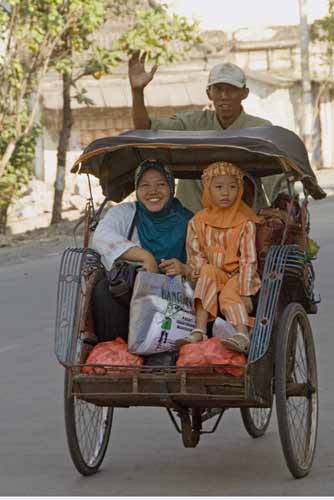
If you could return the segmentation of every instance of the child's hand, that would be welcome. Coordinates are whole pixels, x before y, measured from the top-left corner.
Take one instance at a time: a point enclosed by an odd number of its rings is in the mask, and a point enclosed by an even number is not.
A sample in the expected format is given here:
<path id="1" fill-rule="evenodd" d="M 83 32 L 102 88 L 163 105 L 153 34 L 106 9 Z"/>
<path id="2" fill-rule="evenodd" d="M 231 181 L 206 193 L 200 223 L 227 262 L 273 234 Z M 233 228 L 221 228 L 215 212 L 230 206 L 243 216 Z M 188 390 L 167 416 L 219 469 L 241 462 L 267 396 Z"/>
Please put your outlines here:
<path id="1" fill-rule="evenodd" d="M 185 275 L 186 273 L 186 266 L 176 258 L 171 258 L 173 259 L 161 259 L 161 264 L 160 262 L 159 267 L 166 275 L 171 276 L 180 275 Z"/>

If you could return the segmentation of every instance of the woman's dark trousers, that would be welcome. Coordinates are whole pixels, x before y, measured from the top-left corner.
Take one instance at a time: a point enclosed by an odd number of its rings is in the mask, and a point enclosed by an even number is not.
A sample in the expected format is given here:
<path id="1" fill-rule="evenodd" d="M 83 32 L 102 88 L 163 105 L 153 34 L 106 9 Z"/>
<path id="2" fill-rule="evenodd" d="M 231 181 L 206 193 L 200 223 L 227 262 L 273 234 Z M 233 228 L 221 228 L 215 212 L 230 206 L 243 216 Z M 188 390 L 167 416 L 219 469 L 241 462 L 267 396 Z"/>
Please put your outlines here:
<path id="1" fill-rule="evenodd" d="M 128 336 L 130 296 L 126 295 L 119 297 L 112 296 L 108 289 L 108 283 L 106 279 L 103 279 L 97 283 L 92 294 L 92 310 L 96 335 L 99 341 L 99 342 L 115 340 L 118 336 L 127 341 Z"/>

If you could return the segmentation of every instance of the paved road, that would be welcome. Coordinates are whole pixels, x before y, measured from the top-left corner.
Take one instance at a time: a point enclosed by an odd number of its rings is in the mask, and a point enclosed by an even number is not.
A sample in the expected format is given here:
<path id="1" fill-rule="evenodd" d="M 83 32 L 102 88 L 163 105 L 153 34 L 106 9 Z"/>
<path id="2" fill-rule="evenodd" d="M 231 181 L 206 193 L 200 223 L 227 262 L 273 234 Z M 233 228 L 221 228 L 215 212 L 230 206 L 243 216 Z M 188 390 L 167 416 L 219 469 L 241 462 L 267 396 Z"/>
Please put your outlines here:
<path id="1" fill-rule="evenodd" d="M 0 405 L 0 495 L 28 495 L 35 496 L 58 495 L 107 496 L 130 495 L 304 495 L 333 495 L 334 487 L 334 370 L 333 366 L 334 344 L 333 320 L 334 302 L 334 272 L 333 265 L 334 243 L 334 201 L 324 201 L 312 206 L 312 233 L 321 244 L 320 258 L 316 265 L 319 288 L 323 298 L 319 314 L 312 319 L 318 354 L 320 395 L 320 423 L 317 452 L 311 476 L 301 480 L 292 479 L 284 463 L 275 418 L 271 423 L 266 435 L 258 440 L 251 439 L 243 429 L 238 410 L 228 410 L 215 434 L 204 436 L 197 449 L 184 449 L 165 411 L 158 409 L 132 409 L 116 411 L 111 441 L 101 472 L 88 479 L 78 475 L 70 460 L 64 433 L 62 394 L 63 369 L 57 363 L 53 354 L 53 325 L 55 314 L 56 281 L 60 257 L 56 255 L 0 267 Z"/>

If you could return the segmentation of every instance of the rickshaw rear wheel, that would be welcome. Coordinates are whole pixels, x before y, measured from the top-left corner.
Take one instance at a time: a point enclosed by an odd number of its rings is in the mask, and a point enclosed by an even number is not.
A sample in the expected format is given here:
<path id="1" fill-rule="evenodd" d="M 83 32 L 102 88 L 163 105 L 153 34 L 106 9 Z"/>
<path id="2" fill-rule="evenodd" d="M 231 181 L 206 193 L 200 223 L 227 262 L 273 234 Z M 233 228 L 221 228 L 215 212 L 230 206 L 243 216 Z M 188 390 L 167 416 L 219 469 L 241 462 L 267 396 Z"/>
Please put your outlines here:
<path id="1" fill-rule="evenodd" d="M 272 411 L 272 407 L 268 408 L 250 408 L 246 407 L 240 409 L 243 423 L 246 430 L 251 437 L 256 438 L 260 437 L 264 435 L 269 425 L 271 417 Z"/>
<path id="2" fill-rule="evenodd" d="M 316 357 L 311 327 L 306 313 L 303 307 L 297 303 L 290 303 L 285 309 L 281 318 L 277 337 L 275 361 L 275 386 L 277 415 L 280 438 L 287 465 L 292 475 L 296 478 L 304 477 L 310 472 L 315 452 L 317 434 L 318 414 L 318 393 L 317 380 Z"/>
<path id="3" fill-rule="evenodd" d="M 108 444 L 112 425 L 113 413 L 113 408 L 107 407 L 97 406 L 79 399 L 73 395 L 72 386 L 72 379 L 70 370 L 66 368 L 64 386 L 64 398 L 65 424 L 67 440 L 71 457 L 75 466 L 80 473 L 85 476 L 95 474 L 98 470 L 104 458 Z"/>

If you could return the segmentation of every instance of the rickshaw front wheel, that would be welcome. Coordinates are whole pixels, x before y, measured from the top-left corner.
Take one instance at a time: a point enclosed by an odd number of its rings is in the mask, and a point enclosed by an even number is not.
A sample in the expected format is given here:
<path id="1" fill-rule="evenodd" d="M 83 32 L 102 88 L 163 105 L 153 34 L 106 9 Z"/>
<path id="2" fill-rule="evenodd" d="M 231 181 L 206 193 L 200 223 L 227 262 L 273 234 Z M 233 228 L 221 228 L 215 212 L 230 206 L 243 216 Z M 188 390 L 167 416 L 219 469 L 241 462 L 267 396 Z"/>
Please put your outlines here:
<path id="1" fill-rule="evenodd" d="M 264 435 L 269 425 L 271 417 L 272 411 L 272 407 L 268 408 L 250 408 L 246 407 L 240 409 L 243 422 L 245 428 L 248 433 L 251 437 L 256 438 L 260 437 Z"/>
<path id="2" fill-rule="evenodd" d="M 317 434 L 318 414 L 318 394 L 316 360 L 315 350 L 311 327 L 306 313 L 303 307 L 297 303 L 290 303 L 285 309 L 280 320 L 280 327 L 277 334 L 275 361 L 275 386 L 277 415 L 280 438 L 287 465 L 294 478 L 300 478 L 305 476 L 310 472 L 315 452 Z"/>
<path id="3" fill-rule="evenodd" d="M 73 395 L 71 371 L 67 368 L 65 373 L 64 394 L 65 428 L 70 454 L 73 462 L 79 473 L 85 476 L 95 474 L 98 470 L 104 458 L 108 444 L 112 425 L 113 413 L 113 408 L 107 407 L 97 406 L 79 399 Z"/>
<path id="4" fill-rule="evenodd" d="M 180 416 L 181 424 L 182 436 L 182 440 L 184 447 L 188 448 L 192 448 L 196 447 L 199 442 L 200 438 L 201 420 L 201 410 L 198 408 L 192 408 L 191 411 L 191 417 L 187 411 L 183 412 Z"/>

